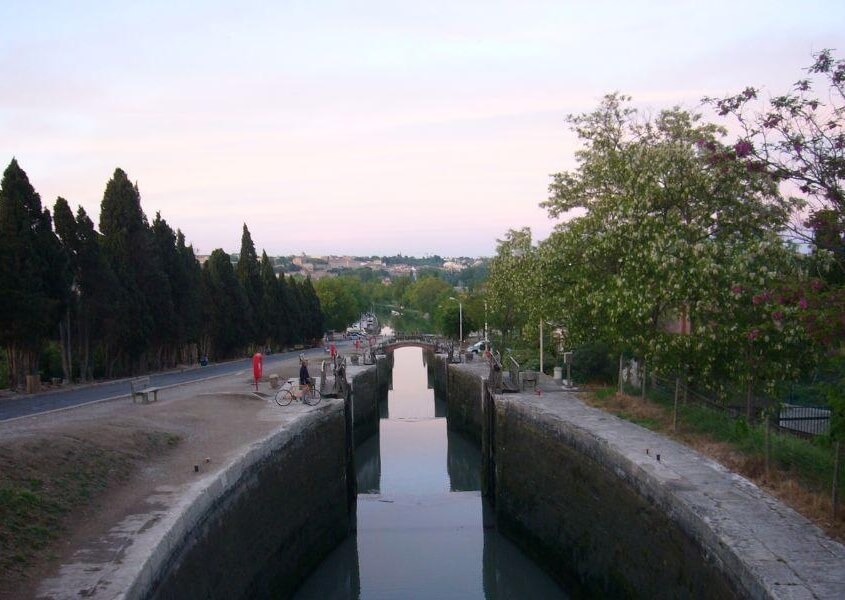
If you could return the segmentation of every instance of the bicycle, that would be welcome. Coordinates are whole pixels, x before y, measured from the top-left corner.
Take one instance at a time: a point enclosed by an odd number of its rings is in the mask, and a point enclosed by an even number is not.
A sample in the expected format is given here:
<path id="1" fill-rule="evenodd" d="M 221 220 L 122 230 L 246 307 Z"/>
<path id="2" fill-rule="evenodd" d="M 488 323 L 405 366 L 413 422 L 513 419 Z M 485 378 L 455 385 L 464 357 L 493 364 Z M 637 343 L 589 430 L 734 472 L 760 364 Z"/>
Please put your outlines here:
<path id="1" fill-rule="evenodd" d="M 309 383 L 304 386 L 300 385 L 296 380 L 290 380 L 284 383 L 275 396 L 276 403 L 280 406 L 288 406 L 295 398 L 309 406 L 315 406 L 321 401 L 322 396 L 314 384 L 313 378 Z"/>

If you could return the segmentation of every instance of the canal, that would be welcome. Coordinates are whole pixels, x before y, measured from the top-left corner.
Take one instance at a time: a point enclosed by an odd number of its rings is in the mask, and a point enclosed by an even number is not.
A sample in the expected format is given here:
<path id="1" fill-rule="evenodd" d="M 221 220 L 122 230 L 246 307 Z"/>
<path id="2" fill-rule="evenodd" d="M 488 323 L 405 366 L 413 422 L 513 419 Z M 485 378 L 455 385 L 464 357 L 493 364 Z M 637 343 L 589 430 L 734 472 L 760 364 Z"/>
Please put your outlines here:
<path id="1" fill-rule="evenodd" d="M 296 599 L 350 598 L 373 599 L 402 598 L 567 598 L 561 588 L 496 530 L 493 514 L 480 494 L 480 449 L 467 439 L 447 428 L 446 404 L 429 389 L 422 349 L 402 348 L 394 351 L 393 385 L 381 414 L 379 432 L 356 449 L 357 484 L 357 531 L 338 547 L 299 588 Z"/>

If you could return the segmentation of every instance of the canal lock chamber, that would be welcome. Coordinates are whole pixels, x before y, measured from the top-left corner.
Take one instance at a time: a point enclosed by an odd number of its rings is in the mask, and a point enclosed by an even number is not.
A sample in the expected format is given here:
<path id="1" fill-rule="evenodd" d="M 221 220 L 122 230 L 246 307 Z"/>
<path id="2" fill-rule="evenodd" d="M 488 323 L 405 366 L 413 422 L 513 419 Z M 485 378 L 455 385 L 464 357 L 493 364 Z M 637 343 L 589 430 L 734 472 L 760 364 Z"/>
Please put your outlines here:
<path id="1" fill-rule="evenodd" d="M 589 442 L 572 435 L 513 399 L 490 394 L 478 366 L 448 365 L 444 358 L 418 348 L 400 348 L 369 368 L 350 369 L 351 387 L 347 398 L 321 404 L 279 435 L 230 487 L 176 545 L 164 574 L 140 597 L 279 598 L 418 598 L 591 597 L 728 597 L 737 594 L 715 558 L 702 550 L 699 541 L 678 528 L 661 507 L 588 447 Z"/>

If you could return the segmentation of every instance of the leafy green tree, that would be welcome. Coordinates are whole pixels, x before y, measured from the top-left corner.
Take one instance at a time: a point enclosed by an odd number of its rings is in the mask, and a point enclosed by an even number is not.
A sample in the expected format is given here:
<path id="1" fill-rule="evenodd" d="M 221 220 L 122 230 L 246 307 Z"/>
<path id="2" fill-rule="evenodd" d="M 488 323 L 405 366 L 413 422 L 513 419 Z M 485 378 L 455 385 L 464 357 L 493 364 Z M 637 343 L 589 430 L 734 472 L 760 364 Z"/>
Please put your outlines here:
<path id="1" fill-rule="evenodd" d="M 655 119 L 639 118 L 624 95 L 611 94 L 594 113 L 569 118 L 584 147 L 576 153 L 578 170 L 555 174 L 545 206 L 553 217 L 578 208 L 584 213 L 562 224 L 540 249 L 541 298 L 540 312 L 565 325 L 577 341 L 604 340 L 618 348 L 628 346 L 638 355 L 668 371 L 693 361 L 708 376 L 720 364 L 716 359 L 730 356 L 734 376 L 747 381 L 760 371 L 761 362 L 778 367 L 767 370 L 767 377 L 786 374 L 784 368 L 795 356 L 774 360 L 785 349 L 784 340 L 777 336 L 761 337 L 755 347 L 762 358 L 759 362 L 733 350 L 752 333 L 754 319 L 736 322 L 742 302 L 733 292 L 737 286 L 761 291 L 786 278 L 800 275 L 797 254 L 778 236 L 787 223 L 792 204 L 780 197 L 770 177 L 739 164 L 719 160 L 728 149 L 720 141 L 722 130 L 681 109 L 663 110 Z M 689 322 L 692 335 L 678 335 L 666 332 L 668 321 Z"/>
<path id="2" fill-rule="evenodd" d="M 758 100 L 759 90 L 749 87 L 734 96 L 703 99 L 724 116 L 731 116 L 740 127 L 741 135 L 734 145 L 721 156 L 725 159 L 740 162 L 749 169 L 764 170 L 777 181 L 789 181 L 794 185 L 789 191 L 799 193 L 795 199 L 808 209 L 810 217 L 803 224 L 806 229 L 796 227 L 793 231 L 803 242 L 812 244 L 815 249 L 829 252 L 835 257 L 833 277 L 840 282 L 845 278 L 845 132 L 845 60 L 835 58 L 831 50 L 825 49 L 813 55 L 814 63 L 807 69 L 808 77 L 796 82 L 792 91 L 772 97 L 765 108 L 761 108 Z"/>
<path id="3" fill-rule="evenodd" d="M 538 279 L 538 253 L 532 242 L 532 235 L 529 228 L 508 231 L 504 239 L 498 240 L 496 256 L 490 261 L 490 273 L 486 288 L 489 301 L 490 323 L 502 331 L 505 338 L 509 339 L 519 335 L 533 313 L 538 313 L 536 306 L 541 297 Z"/>
<path id="4" fill-rule="evenodd" d="M 350 277 L 325 277 L 318 280 L 315 285 L 324 317 L 326 328 L 335 331 L 345 331 L 347 326 L 358 319 L 365 306 L 362 300 L 362 286 L 358 279 Z"/>
<path id="5" fill-rule="evenodd" d="M 466 306 L 462 306 L 453 300 L 446 299 L 441 301 L 436 312 L 436 322 L 438 331 L 443 334 L 454 339 L 458 339 L 462 330 L 464 338 L 472 331 L 477 330 L 477 325 L 475 321 L 467 311 Z M 461 298 L 462 303 L 467 298 Z"/>
<path id="6" fill-rule="evenodd" d="M 43 343 L 55 330 L 69 296 L 69 280 L 66 275 L 67 263 L 52 227 L 50 211 L 42 209 L 40 198 L 16 160 L 12 159 L 0 182 L 0 290 L 0 339 L 6 351 L 11 387 L 15 388 L 23 381 L 24 375 L 38 373 L 38 362 Z"/>
<path id="7" fill-rule="evenodd" d="M 403 275 L 392 280 L 391 289 L 392 287 L 392 295 L 394 303 L 401 305 L 405 302 L 405 298 L 407 290 L 411 285 L 413 281 L 409 276 Z"/>
<path id="8" fill-rule="evenodd" d="M 430 315 L 434 313 L 436 308 L 442 299 L 455 293 L 453 288 L 449 284 L 435 276 L 424 277 L 413 283 L 406 289 L 404 299 L 406 305 L 422 312 Z"/>
<path id="9" fill-rule="evenodd" d="M 747 292 L 763 307 L 769 307 L 778 318 L 779 331 L 788 331 L 781 316 L 798 318 L 804 333 L 813 344 L 812 350 L 819 350 L 833 356 L 840 354 L 845 338 L 845 231 L 845 66 L 845 60 L 837 59 L 831 50 L 825 49 L 813 55 L 813 63 L 806 69 L 807 77 L 796 82 L 792 90 L 772 97 L 766 103 L 760 102 L 758 89 L 750 87 L 731 97 L 704 99 L 722 116 L 731 117 L 734 125 L 739 125 L 740 135 L 732 147 L 718 155 L 721 165 L 737 163 L 749 170 L 764 172 L 791 194 L 800 212 L 795 210 L 791 233 L 811 250 L 805 269 L 814 277 L 797 277 L 783 281 L 780 285 Z M 758 327 L 754 330 L 755 341 L 765 336 L 766 328 Z"/>

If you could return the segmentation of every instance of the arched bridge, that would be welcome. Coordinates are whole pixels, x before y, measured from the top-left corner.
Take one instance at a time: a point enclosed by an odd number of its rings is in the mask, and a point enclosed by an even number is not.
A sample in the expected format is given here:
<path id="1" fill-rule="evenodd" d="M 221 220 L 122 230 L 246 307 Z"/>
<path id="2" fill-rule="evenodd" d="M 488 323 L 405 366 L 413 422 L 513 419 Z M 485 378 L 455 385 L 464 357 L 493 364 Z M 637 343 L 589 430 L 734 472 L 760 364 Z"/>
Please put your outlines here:
<path id="1" fill-rule="evenodd" d="M 380 347 L 380 353 L 388 353 L 402 347 L 418 347 L 435 352 L 447 352 L 446 345 L 452 342 L 432 335 L 397 335 L 390 340 L 384 342 Z"/>

